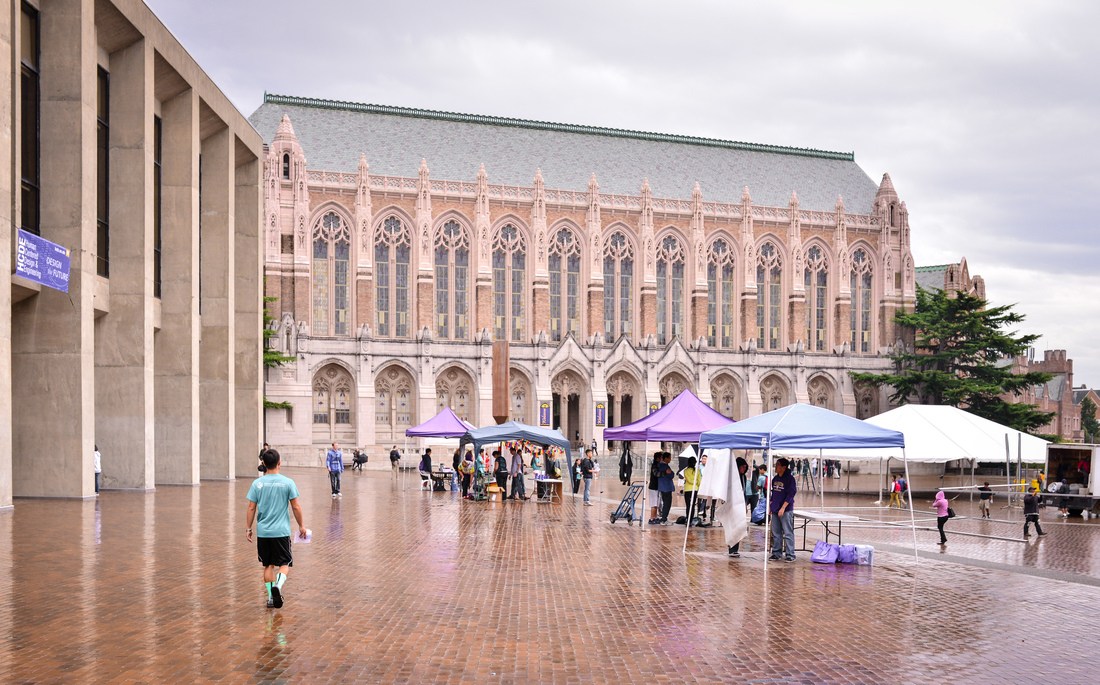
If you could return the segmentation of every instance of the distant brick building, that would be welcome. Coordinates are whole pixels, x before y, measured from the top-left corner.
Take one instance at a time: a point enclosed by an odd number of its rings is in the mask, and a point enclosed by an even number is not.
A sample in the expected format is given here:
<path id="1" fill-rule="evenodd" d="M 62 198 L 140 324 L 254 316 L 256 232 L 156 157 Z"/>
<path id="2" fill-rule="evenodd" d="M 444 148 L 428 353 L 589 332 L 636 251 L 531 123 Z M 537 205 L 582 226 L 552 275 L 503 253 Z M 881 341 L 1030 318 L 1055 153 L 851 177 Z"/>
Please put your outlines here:
<path id="1" fill-rule="evenodd" d="M 1033 386 L 1018 396 L 1007 395 L 1003 398 L 1009 402 L 1031 404 L 1041 411 L 1055 413 L 1050 423 L 1035 430 L 1036 433 L 1057 434 L 1066 442 L 1081 442 L 1083 437 L 1081 426 L 1079 403 L 1074 403 L 1073 376 L 1073 360 L 1068 358 L 1065 350 L 1045 350 L 1041 361 L 1033 360 L 1030 355 L 1017 357 L 1012 363 L 1013 371 L 1017 373 L 1040 372 L 1052 374 L 1052 379 L 1043 384 Z"/>

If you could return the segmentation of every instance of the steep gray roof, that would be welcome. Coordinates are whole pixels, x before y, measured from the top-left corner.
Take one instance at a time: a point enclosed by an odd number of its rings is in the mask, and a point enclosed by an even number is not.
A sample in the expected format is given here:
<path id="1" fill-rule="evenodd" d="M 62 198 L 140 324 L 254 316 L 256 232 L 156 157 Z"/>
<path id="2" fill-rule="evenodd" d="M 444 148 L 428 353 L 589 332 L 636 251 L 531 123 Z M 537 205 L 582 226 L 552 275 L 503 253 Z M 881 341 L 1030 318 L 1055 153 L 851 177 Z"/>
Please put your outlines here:
<path id="1" fill-rule="evenodd" d="M 926 291 L 939 290 L 944 290 L 945 277 L 948 265 L 935 265 L 931 266 L 919 266 L 915 268 L 915 276 L 916 284 Z"/>
<path id="2" fill-rule="evenodd" d="M 272 95 L 265 95 L 265 101 L 249 119 L 269 144 L 284 113 L 288 115 L 311 169 L 355 172 L 360 153 L 365 153 L 372 174 L 416 177 L 421 158 L 426 159 L 433 178 L 473 181 L 482 162 L 492 183 L 530 186 L 539 167 L 548 188 L 586 191 L 590 174 L 596 173 L 601 192 L 636 195 L 647 177 L 655 197 L 688 198 L 697 180 L 707 200 L 740 202 L 743 186 L 748 186 L 755 204 L 786 207 L 792 191 L 797 192 L 802 209 L 833 211 L 839 194 L 848 212 L 871 213 L 877 186 L 855 162 L 852 154 L 640 132 Z"/>

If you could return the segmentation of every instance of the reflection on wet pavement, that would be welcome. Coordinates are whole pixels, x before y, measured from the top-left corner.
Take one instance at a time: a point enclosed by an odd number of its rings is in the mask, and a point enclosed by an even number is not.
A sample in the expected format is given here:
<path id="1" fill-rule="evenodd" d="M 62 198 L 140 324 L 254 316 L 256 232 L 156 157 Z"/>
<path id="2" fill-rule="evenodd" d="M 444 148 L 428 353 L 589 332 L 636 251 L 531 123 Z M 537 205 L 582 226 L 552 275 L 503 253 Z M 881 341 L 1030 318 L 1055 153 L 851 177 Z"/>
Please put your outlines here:
<path id="1" fill-rule="evenodd" d="M 791 683 L 1021 682 L 1092 683 L 1100 665 L 1095 636 L 1100 629 L 1100 526 L 1044 514 L 1045 538 L 1021 542 L 1022 515 L 1017 508 L 994 511 L 994 521 L 980 521 L 964 500 L 954 505 L 962 516 L 948 523 L 949 544 L 941 555 L 934 531 L 918 531 L 918 558 L 913 558 L 911 530 L 864 524 L 845 527 L 845 541 L 877 544 L 875 568 L 813 565 L 804 552 L 796 563 L 763 565 L 762 530 L 753 526 L 740 560 L 726 558 L 720 529 L 690 532 L 685 556 L 683 526 L 649 529 L 607 521 L 617 492 L 610 485 L 597 507 L 508 502 L 494 505 L 461 501 L 455 494 L 406 491 L 385 473 L 347 474 L 340 501 L 329 498 L 326 474 L 319 470 L 288 470 L 298 483 L 314 544 L 296 547 L 283 610 L 264 609 L 259 563 L 243 534 L 247 481 L 205 482 L 198 488 L 162 487 L 152 494 L 105 492 L 99 501 L 17 500 L 15 510 L 0 515 L 0 681 L 137 681 L 592 682 L 705 681 Z M 871 507 L 868 496 L 828 496 L 829 507 L 856 507 L 863 518 L 901 521 L 903 513 Z"/>

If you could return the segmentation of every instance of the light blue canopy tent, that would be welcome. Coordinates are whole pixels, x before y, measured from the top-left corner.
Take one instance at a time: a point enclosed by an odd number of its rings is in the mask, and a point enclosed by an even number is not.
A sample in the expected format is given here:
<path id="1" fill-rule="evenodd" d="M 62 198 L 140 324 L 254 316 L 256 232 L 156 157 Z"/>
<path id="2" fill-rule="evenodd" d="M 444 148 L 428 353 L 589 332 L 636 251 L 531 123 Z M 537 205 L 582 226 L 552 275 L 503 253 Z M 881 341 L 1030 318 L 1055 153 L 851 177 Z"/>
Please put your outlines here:
<path id="1" fill-rule="evenodd" d="M 700 449 L 763 449 L 767 452 L 769 478 L 773 477 L 773 451 L 787 449 L 826 449 L 898 447 L 904 451 L 905 439 L 901 432 L 876 426 L 854 418 L 819 407 L 799 403 L 778 409 L 726 426 L 704 432 L 699 437 Z M 913 524 L 914 550 L 916 554 L 916 535 L 912 504 L 912 489 L 909 493 L 911 520 Z M 770 518 L 770 487 L 766 493 L 768 518 Z M 908 465 L 905 461 L 906 479 L 909 480 Z"/>
<path id="2" fill-rule="evenodd" d="M 571 454 L 569 442 L 560 431 L 528 425 L 515 421 L 510 421 L 502 424 L 469 430 L 460 439 L 460 449 L 472 443 L 475 454 L 479 452 L 483 445 L 515 440 L 522 440 L 545 446 L 554 446 L 562 448 L 565 453 L 567 466 L 571 461 Z"/>

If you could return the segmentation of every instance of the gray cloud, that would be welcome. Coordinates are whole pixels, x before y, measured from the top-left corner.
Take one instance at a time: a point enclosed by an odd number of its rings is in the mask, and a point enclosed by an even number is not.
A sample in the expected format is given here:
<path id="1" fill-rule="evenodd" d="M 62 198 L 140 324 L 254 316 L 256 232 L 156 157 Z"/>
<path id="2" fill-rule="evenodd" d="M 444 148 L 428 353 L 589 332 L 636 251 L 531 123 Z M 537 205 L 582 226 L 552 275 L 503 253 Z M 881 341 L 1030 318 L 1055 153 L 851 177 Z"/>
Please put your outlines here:
<path id="1" fill-rule="evenodd" d="M 917 263 L 938 263 L 967 256 L 973 272 L 985 274 L 993 303 L 1015 302 L 1028 317 L 1025 330 L 1044 334 L 1043 345 L 1066 347 L 1076 362 L 1077 382 L 1100 383 L 1100 351 L 1094 353 L 1100 311 L 1095 234 L 1100 210 L 1100 97 L 1094 65 L 1100 64 L 1100 4 L 1068 1 L 872 2 L 637 2 L 433 2 L 403 3 L 244 1 L 217 4 L 178 0 L 148 0 L 150 5 L 245 114 L 258 107 L 264 91 L 319 97 L 677 133 L 856 152 L 857 160 L 874 180 L 888 170 L 910 211 Z"/>

